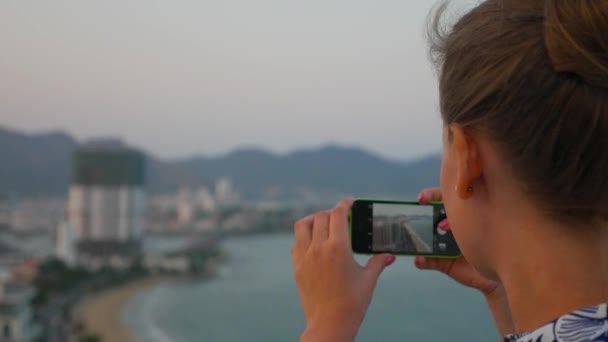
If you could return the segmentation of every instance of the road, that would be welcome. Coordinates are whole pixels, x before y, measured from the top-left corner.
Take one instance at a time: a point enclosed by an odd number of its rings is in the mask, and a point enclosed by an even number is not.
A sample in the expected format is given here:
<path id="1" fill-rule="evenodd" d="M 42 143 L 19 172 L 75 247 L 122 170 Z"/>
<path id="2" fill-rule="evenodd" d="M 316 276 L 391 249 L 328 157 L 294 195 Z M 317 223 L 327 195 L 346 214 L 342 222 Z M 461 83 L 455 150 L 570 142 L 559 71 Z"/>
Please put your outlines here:
<path id="1" fill-rule="evenodd" d="M 394 252 L 417 253 L 432 253 L 432 248 L 416 231 L 413 226 L 413 222 L 406 216 L 398 216 L 394 217 L 378 217 L 374 218 L 373 235 L 373 250 L 378 251 Z"/>

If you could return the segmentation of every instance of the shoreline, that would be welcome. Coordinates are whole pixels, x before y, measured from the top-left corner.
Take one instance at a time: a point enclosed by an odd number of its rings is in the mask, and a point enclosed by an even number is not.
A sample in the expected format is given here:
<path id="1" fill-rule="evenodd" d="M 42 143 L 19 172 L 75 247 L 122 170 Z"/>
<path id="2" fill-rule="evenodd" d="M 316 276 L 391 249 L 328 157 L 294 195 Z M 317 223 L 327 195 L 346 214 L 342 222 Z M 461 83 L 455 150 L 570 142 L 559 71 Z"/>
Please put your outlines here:
<path id="1" fill-rule="evenodd" d="M 99 336 L 102 341 L 131 342 L 136 342 L 134 334 L 123 319 L 124 312 L 129 302 L 139 294 L 157 287 L 165 283 L 172 282 L 182 278 L 178 276 L 149 276 L 120 286 L 106 290 L 94 295 L 85 297 L 76 307 L 76 320 L 83 323 L 87 334 Z"/>

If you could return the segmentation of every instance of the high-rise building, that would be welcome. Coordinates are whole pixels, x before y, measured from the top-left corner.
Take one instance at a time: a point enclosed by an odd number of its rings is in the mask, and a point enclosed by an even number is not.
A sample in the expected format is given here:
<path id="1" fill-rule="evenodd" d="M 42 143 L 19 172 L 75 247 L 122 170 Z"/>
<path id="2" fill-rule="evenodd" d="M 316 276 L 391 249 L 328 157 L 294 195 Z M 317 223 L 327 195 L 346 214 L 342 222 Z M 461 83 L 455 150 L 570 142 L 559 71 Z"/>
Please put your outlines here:
<path id="1" fill-rule="evenodd" d="M 56 242 L 55 246 L 56 250 L 56 257 L 64 262 L 69 266 L 73 266 L 77 263 L 76 256 L 76 237 L 74 227 L 70 223 L 65 221 L 61 221 L 58 225 L 56 231 Z"/>
<path id="2" fill-rule="evenodd" d="M 226 207 L 234 206 L 239 203 L 240 198 L 240 194 L 236 190 L 231 180 L 227 178 L 222 177 L 216 181 L 215 190 L 215 194 L 218 205 Z"/>
<path id="3" fill-rule="evenodd" d="M 68 220 L 74 228 L 76 240 L 81 241 L 110 241 L 123 242 L 139 240 L 142 234 L 145 197 L 143 188 L 145 168 L 145 159 L 143 153 L 127 148 L 121 144 L 95 144 L 87 145 L 77 150 L 73 155 L 72 178 L 69 191 L 68 210 Z"/>

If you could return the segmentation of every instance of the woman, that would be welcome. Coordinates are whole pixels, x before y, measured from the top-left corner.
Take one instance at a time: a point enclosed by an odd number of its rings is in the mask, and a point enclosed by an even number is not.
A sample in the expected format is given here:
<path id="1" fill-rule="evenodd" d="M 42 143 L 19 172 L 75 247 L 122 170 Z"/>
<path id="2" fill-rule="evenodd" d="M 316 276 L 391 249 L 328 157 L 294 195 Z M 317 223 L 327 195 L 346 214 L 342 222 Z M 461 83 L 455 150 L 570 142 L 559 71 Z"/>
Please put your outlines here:
<path id="1" fill-rule="evenodd" d="M 477 289 L 485 296 L 501 335 L 508 341 L 608 341 L 608 144 L 608 0 L 487 0 L 466 14 L 444 36 L 440 18 L 442 10 L 435 17 L 431 51 L 438 64 L 444 148 L 439 189 L 428 189 L 421 192 L 419 201 L 444 200 L 451 228 L 464 256 L 456 261 L 416 258 L 416 267 L 442 271 L 458 282 Z M 301 341 L 353 341 L 362 322 L 381 271 L 396 260 L 392 255 L 375 255 L 364 268 L 356 263 L 351 253 L 347 228 L 347 213 L 352 202 L 345 199 L 333 209 L 299 220 L 295 226 L 296 242 L 292 251 L 295 274 L 307 322 Z"/>

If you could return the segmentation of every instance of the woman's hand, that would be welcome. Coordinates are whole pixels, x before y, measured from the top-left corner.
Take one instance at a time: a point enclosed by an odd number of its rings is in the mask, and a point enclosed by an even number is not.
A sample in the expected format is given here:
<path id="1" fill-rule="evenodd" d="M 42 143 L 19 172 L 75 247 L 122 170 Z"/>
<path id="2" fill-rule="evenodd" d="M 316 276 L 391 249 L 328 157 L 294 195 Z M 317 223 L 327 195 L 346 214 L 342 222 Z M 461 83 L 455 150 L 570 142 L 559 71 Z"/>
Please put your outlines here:
<path id="1" fill-rule="evenodd" d="M 377 255 L 371 258 L 365 267 L 358 264 L 354 258 L 351 248 L 348 230 L 348 213 L 354 201 L 350 199 L 341 201 L 333 210 L 320 212 L 298 221 L 295 225 L 296 242 L 292 249 L 292 258 L 295 277 L 307 323 L 306 330 L 302 336 L 302 341 L 354 341 L 369 305 L 379 276 L 384 268 L 396 261 L 394 256 L 387 254 Z"/>
<path id="2" fill-rule="evenodd" d="M 458 282 L 464 285 L 478 290 L 483 293 L 493 314 L 499 333 L 503 336 L 513 332 L 513 324 L 505 290 L 501 283 L 485 278 L 463 257 L 455 259 L 447 259 L 416 257 L 415 264 L 417 268 L 425 270 L 436 270 L 441 272 Z M 419 195 L 419 203 L 424 204 L 434 201 L 442 201 L 441 191 L 437 188 L 432 188 L 421 191 Z M 450 230 L 448 218 L 440 223 L 440 228 L 446 230 Z"/>

